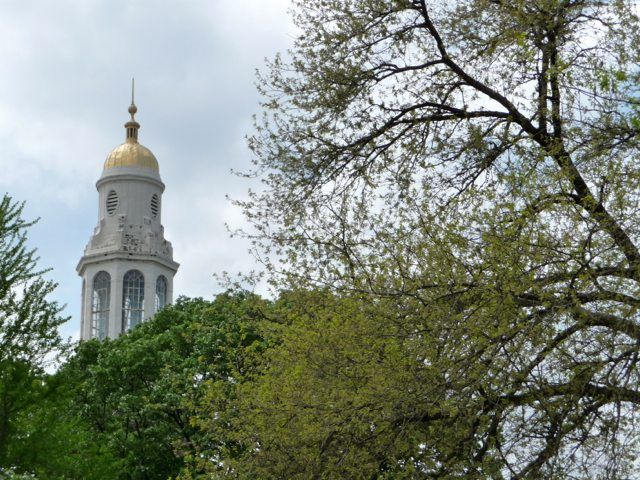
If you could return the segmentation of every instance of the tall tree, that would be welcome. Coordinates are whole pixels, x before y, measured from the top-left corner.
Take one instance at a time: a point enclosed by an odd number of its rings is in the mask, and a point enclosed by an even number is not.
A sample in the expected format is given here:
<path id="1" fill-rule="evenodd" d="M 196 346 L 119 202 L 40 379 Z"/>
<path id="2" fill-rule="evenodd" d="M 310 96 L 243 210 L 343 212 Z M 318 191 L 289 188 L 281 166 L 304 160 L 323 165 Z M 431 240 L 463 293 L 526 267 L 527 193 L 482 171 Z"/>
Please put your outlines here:
<path id="1" fill-rule="evenodd" d="M 635 3 L 622 0 L 393 0 L 296 0 L 293 15 L 301 33 L 286 60 L 277 56 L 261 79 L 266 111 L 250 142 L 267 187 L 241 204 L 255 228 L 253 234 L 280 286 L 331 286 L 346 295 L 362 295 L 393 319 L 394 335 L 401 337 L 402 369 L 411 368 L 415 381 L 399 382 L 407 401 L 381 410 L 386 416 L 369 419 L 371 436 L 339 435 L 329 429 L 309 442 L 323 468 L 313 471 L 316 476 L 344 464 L 376 437 L 377 426 L 385 417 L 403 448 L 390 448 L 378 461 L 379 471 L 394 469 L 411 477 L 618 478 L 633 476 L 638 437 L 640 316 L 640 212 L 638 142 L 640 131 L 640 41 Z M 310 364 L 295 356 L 303 368 L 327 382 L 347 373 L 320 376 L 322 361 Z M 251 440 L 267 466 L 267 437 Z M 279 399 L 293 417 L 300 406 L 285 395 Z M 258 400 L 248 410 L 259 416 L 273 410 Z M 347 413 L 333 425 L 350 425 L 354 416 Z M 319 423 L 324 412 L 320 409 L 306 421 Z M 281 348 L 297 348 L 294 335 Z M 380 397 L 372 396 L 362 404 L 375 405 Z M 326 366 L 335 361 L 327 350 Z M 359 475 L 372 476 L 367 467 Z"/>
<path id="2" fill-rule="evenodd" d="M 252 319 L 266 302 L 246 292 L 228 292 L 217 296 L 214 301 L 180 298 L 126 335 L 101 342 L 94 340 L 80 343 L 75 354 L 48 383 L 53 392 L 46 403 L 37 406 L 23 422 L 25 431 L 39 432 L 38 439 L 21 443 L 22 451 L 34 450 L 27 458 L 41 478 L 116 479 L 128 480 L 173 478 L 184 470 L 186 475 L 199 475 L 215 459 L 228 454 L 236 447 L 228 429 L 227 417 L 233 417 L 234 393 L 242 372 L 249 368 L 262 340 L 256 333 Z M 58 440 L 49 445 L 46 441 L 58 436 Z M 59 420 L 50 422 L 56 414 Z"/>
<path id="3" fill-rule="evenodd" d="M 39 269 L 35 250 L 27 247 L 27 229 L 34 224 L 22 218 L 23 204 L 16 203 L 7 194 L 0 201 L 0 362 L 9 361 L 22 361 L 36 368 L 42 368 L 48 355 L 61 344 L 61 339 L 56 328 L 67 319 L 60 316 L 62 308 L 55 302 L 47 298 L 57 285 L 43 278 L 44 270 Z"/>
<path id="4" fill-rule="evenodd" d="M 38 269 L 36 253 L 27 247 L 26 231 L 32 224 L 22 218 L 23 204 L 16 203 L 5 194 L 0 201 L 0 466 L 6 466 L 8 446 L 15 431 L 15 420 L 20 411 L 27 407 L 36 397 L 33 383 L 37 383 L 36 376 L 42 372 L 48 357 L 53 355 L 62 344 L 57 327 L 68 319 L 60 316 L 62 308 L 55 302 L 48 299 L 56 284 L 43 278 L 43 271 Z"/>

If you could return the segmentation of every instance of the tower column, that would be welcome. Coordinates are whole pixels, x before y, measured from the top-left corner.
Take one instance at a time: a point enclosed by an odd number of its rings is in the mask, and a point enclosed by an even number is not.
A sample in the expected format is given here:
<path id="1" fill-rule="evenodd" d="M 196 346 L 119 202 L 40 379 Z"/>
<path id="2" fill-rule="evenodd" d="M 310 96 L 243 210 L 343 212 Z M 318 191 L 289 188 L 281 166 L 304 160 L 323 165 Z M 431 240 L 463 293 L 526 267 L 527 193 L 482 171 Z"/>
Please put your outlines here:
<path id="1" fill-rule="evenodd" d="M 125 274 L 133 269 L 141 272 L 144 278 L 143 320 L 155 314 L 155 293 L 157 277 L 162 274 L 167 280 L 166 302 L 171 302 L 173 291 L 173 278 L 179 266 L 174 260 L 171 243 L 164 238 L 164 230 L 161 223 L 162 195 L 165 187 L 160 178 L 158 163 L 152 152 L 137 141 L 140 124 L 134 119 L 137 112 L 132 93 L 132 102 L 128 109 L 131 118 L 125 125 L 125 142 L 113 150 L 106 159 L 101 176 L 96 185 L 99 195 L 98 223 L 76 270 L 84 280 L 81 319 L 81 339 L 85 340 L 93 337 L 92 320 L 93 282 L 96 275 L 103 270 L 110 275 L 110 287 L 107 300 L 105 290 L 98 301 L 103 301 L 102 312 L 108 311 L 105 328 L 107 336 L 113 338 L 123 333 L 123 291 Z M 135 313 L 140 308 L 137 287 L 133 285 L 128 290 L 132 295 L 127 304 Z"/>

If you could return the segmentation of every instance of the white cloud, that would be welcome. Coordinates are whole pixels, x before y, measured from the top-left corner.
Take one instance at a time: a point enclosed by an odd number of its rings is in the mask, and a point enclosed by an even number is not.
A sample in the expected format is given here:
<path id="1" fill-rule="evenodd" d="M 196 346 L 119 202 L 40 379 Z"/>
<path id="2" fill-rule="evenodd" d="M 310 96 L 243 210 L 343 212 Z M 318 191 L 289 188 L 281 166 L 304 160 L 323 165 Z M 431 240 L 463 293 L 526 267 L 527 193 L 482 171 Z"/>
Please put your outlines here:
<path id="1" fill-rule="evenodd" d="M 131 75 L 136 76 L 141 142 L 156 154 L 166 186 L 163 221 L 168 239 L 173 242 L 175 259 L 182 264 L 174 285 L 179 294 L 210 296 L 219 289 L 212 274 L 225 270 L 235 272 L 255 267 L 246 242 L 229 238 L 224 222 L 237 226 L 242 223 L 241 214 L 224 199 L 226 194 L 240 198 L 250 186 L 246 181 L 232 176 L 230 170 L 248 168 L 250 155 L 243 142 L 251 127 L 250 116 L 258 111 L 258 97 L 254 87 L 254 72 L 266 58 L 289 47 L 294 30 L 286 12 L 289 0 L 200 0 L 188 1 L 62 0 L 55 2 L 40 1 L 0 3 L 0 57 L 5 74 L 0 77 L 0 190 L 8 191 L 16 200 L 27 200 L 26 216 L 42 219 L 32 230 L 29 243 L 39 249 L 42 266 L 55 268 L 49 275 L 60 284 L 55 298 L 68 305 L 67 312 L 74 319 L 62 329 L 65 336 L 76 335 L 79 323 L 80 281 L 74 269 L 97 220 L 97 195 L 94 186 L 109 150 L 123 141 Z"/>

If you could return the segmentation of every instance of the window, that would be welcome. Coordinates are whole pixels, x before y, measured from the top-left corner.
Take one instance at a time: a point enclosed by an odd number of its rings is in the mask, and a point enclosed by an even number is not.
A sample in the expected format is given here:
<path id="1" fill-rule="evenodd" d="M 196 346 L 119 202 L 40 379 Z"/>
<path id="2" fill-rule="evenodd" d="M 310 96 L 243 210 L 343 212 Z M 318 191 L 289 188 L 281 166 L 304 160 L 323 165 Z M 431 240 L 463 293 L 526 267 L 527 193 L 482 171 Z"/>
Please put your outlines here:
<path id="1" fill-rule="evenodd" d="M 152 198 L 151 199 L 151 211 L 153 218 L 157 218 L 159 211 L 159 198 L 157 194 L 153 194 Z"/>
<path id="2" fill-rule="evenodd" d="M 116 192 L 114 190 L 110 190 L 107 197 L 106 204 L 106 208 L 107 212 L 109 215 L 113 215 L 117 210 L 119 202 L 118 196 Z"/>
<path id="3" fill-rule="evenodd" d="M 155 300 L 156 312 L 162 309 L 166 305 L 167 293 L 167 281 L 164 276 L 160 275 L 157 279 L 156 284 L 156 291 Z"/>
<path id="4" fill-rule="evenodd" d="M 109 273 L 100 270 L 95 276 L 93 280 L 92 293 L 91 335 L 92 338 L 97 338 L 101 340 L 106 339 L 108 324 L 110 300 L 110 285 L 111 281 Z"/>
<path id="5" fill-rule="evenodd" d="M 123 332 L 132 329 L 136 326 L 143 320 L 144 312 L 144 276 L 139 270 L 130 270 L 125 275 L 123 281 L 122 323 L 122 328 Z"/>

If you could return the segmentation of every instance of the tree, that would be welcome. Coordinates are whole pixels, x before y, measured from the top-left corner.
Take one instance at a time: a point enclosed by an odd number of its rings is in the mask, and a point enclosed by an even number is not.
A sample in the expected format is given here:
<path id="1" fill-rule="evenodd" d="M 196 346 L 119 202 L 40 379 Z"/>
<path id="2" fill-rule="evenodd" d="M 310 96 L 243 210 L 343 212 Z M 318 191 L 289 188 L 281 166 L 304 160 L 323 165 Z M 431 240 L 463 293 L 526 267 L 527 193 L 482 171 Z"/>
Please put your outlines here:
<path id="1" fill-rule="evenodd" d="M 48 356 L 52 356 L 63 343 L 56 328 L 68 319 L 60 315 L 62 308 L 55 302 L 48 299 L 56 284 L 43 278 L 44 271 L 38 270 L 35 250 L 29 250 L 26 245 L 26 231 L 33 223 L 26 222 L 22 217 L 23 204 L 16 203 L 5 194 L 0 201 L 0 466 L 11 466 L 6 463 L 20 459 L 7 459 L 7 453 L 12 437 L 16 432 L 14 421 L 20 412 L 34 401 L 33 393 L 37 375 L 42 373 Z"/>
<path id="2" fill-rule="evenodd" d="M 55 480 L 71 479 L 98 480 L 109 478 L 116 478 L 121 468 L 121 463 L 112 453 L 100 432 L 95 431 L 83 412 L 76 410 L 74 401 L 79 383 L 68 366 L 63 366 L 62 370 L 50 375 L 33 375 L 28 392 L 29 403 L 19 411 L 14 421 L 16 433 L 9 444 L 7 459 L 18 470 L 28 472 L 36 478 Z"/>
<path id="3" fill-rule="evenodd" d="M 233 415 L 231 408 L 235 385 L 239 380 L 238 373 L 248 368 L 261 340 L 252 326 L 251 318 L 265 302 L 247 292 L 228 292 L 217 296 L 214 301 L 181 298 L 129 333 L 112 340 L 81 342 L 73 356 L 50 381 L 64 400 L 57 405 L 48 404 L 34 409 L 25 423 L 28 430 L 40 432 L 40 437 L 48 439 L 68 430 L 71 441 L 59 440 L 52 445 L 34 444 L 33 470 L 43 478 L 113 479 L 161 479 L 174 478 L 184 471 L 186 475 L 196 475 L 211 468 L 211 460 L 234 449 L 226 418 Z M 57 411 L 61 421 L 48 422 Z"/>
<path id="4" fill-rule="evenodd" d="M 258 328 L 272 307 L 271 303 L 250 292 L 230 290 L 216 297 L 215 301 L 203 312 L 202 320 L 194 325 L 191 334 L 194 345 L 195 368 L 192 372 L 193 383 L 190 392 L 183 404 L 196 433 L 192 439 L 192 450 L 182 454 L 186 465 L 178 478 L 186 480 L 197 478 L 216 478 L 233 473 L 226 460 L 236 459 L 244 454 L 244 444 L 238 440 L 235 431 L 239 414 L 238 404 L 241 387 L 246 383 L 253 381 L 268 345 Z"/>
<path id="5" fill-rule="evenodd" d="M 357 453 L 375 444 L 378 424 L 388 425 L 397 439 L 377 461 L 377 472 L 396 471 L 394 478 L 623 478 L 637 475 L 638 436 L 640 303 L 639 133 L 639 30 L 635 4 L 621 0 L 460 0 L 452 3 L 421 0 L 296 0 L 293 16 L 301 32 L 287 60 L 277 56 L 260 80 L 266 108 L 250 144 L 267 187 L 241 204 L 255 229 L 251 234 L 278 287 L 330 287 L 347 301 L 364 297 L 363 313 L 376 305 L 398 339 L 398 379 L 411 370 L 414 381 L 390 382 L 403 390 L 405 400 L 390 409 L 374 394 L 360 402 L 395 418 L 368 418 L 371 436 L 354 434 L 355 417 L 345 412 L 334 421 L 347 433 L 305 436 L 325 413 L 320 407 L 301 425 L 294 421 L 280 425 L 279 439 L 288 434 L 304 440 L 323 467 L 312 473 L 318 477 L 344 464 L 358 465 Z M 319 375 L 338 361 L 326 349 L 326 357 L 311 364 L 298 354 L 287 357 L 328 389 L 341 374 Z M 284 465 L 282 449 L 268 447 L 275 434 L 247 439 L 247 447 L 267 465 Z M 258 398 L 248 406 L 256 425 L 274 410 Z M 288 383 L 292 370 L 276 366 L 269 374 L 276 389 Z M 284 389 L 279 405 L 298 419 L 291 389 Z M 308 334 L 297 332 L 280 346 L 295 353 Z M 361 364 L 367 345 L 355 344 L 356 366 Z M 374 476 L 368 462 L 356 477 Z"/>
<path id="6" fill-rule="evenodd" d="M 44 271 L 38 269 L 36 251 L 28 249 L 26 245 L 26 230 L 34 224 L 27 222 L 22 218 L 23 204 L 14 203 L 6 194 L 0 201 L 0 362 L 11 361 L 22 361 L 36 368 L 43 368 L 46 356 L 62 344 L 56 328 L 67 319 L 60 316 L 62 308 L 55 302 L 48 300 L 47 296 L 54 290 L 56 284 L 43 278 Z"/>
<path id="7" fill-rule="evenodd" d="M 413 478 L 430 463 L 421 449 L 430 450 L 436 447 L 441 451 L 456 447 L 465 430 L 460 428 L 458 434 L 447 423 L 449 413 L 460 407 L 456 399 L 430 398 L 435 392 L 434 386 L 443 379 L 439 364 L 428 369 L 416 362 L 416 355 L 424 355 L 426 343 L 407 340 L 402 324 L 397 322 L 394 306 L 383 301 L 372 304 L 365 295 L 337 296 L 326 290 L 286 292 L 271 313 L 278 322 L 271 322 L 269 339 L 274 346 L 263 354 L 265 369 L 262 375 L 241 385 L 236 403 L 239 411 L 233 429 L 239 444 L 260 448 L 248 448 L 241 456 L 228 460 L 232 471 L 240 478 L 373 478 L 379 475 L 384 478 Z M 412 414 L 421 414 L 428 402 L 441 413 L 433 417 L 425 439 L 425 423 L 404 421 Z"/>
<path id="8" fill-rule="evenodd" d="M 75 355 L 61 370 L 62 380 L 72 392 L 69 405 L 75 416 L 84 420 L 89 430 L 111 460 L 111 478 L 126 479 L 165 479 L 176 476 L 184 463 L 179 452 L 186 453 L 191 450 L 191 438 L 194 432 L 182 400 L 190 391 L 197 359 L 193 356 L 193 338 L 188 332 L 200 319 L 209 301 L 178 299 L 175 305 L 169 306 L 128 334 L 106 341 L 91 340 L 80 344 Z M 77 449 L 66 456 L 83 458 L 91 453 Z M 94 451 L 97 461 L 103 456 L 101 451 Z"/>

